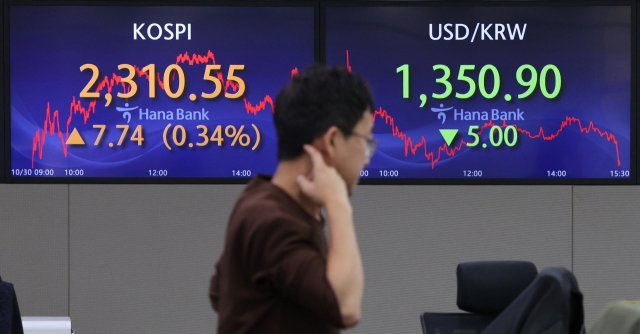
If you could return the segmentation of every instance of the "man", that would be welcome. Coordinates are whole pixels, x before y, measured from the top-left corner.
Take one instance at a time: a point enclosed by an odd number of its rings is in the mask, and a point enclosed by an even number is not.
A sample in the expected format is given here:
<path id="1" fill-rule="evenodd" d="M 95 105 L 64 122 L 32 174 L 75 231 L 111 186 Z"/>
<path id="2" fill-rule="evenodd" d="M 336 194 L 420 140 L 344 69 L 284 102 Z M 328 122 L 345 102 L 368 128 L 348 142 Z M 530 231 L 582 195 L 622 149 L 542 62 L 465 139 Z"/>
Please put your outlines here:
<path id="1" fill-rule="evenodd" d="M 338 329 L 356 326 L 360 318 L 364 279 L 361 257 L 358 248 L 349 196 L 359 180 L 360 172 L 368 163 L 377 143 L 372 137 L 373 124 L 372 117 L 373 100 L 370 90 L 362 79 L 343 68 L 314 65 L 295 76 L 277 97 L 274 110 L 274 121 L 278 138 L 278 166 L 272 178 L 258 176 L 249 183 L 235 205 L 228 223 L 225 246 L 211 281 L 209 292 L 213 308 L 219 313 L 218 333 L 222 334 L 265 333 L 338 333 Z M 330 241 L 326 240 L 324 233 L 325 220 L 321 214 L 323 207 L 327 217 Z"/>

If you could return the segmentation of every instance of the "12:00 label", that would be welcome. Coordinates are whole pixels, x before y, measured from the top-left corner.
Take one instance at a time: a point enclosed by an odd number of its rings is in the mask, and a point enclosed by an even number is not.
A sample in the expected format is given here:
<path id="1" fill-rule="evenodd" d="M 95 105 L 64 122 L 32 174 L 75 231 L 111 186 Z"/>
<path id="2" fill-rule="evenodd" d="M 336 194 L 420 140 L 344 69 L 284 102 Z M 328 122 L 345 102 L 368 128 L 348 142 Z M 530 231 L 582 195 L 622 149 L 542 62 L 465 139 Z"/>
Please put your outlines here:
<path id="1" fill-rule="evenodd" d="M 482 177 L 482 170 L 464 170 L 463 173 L 464 177 Z"/>
<path id="2" fill-rule="evenodd" d="M 149 172 L 149 176 L 155 177 L 159 177 L 168 176 L 168 171 L 166 170 L 157 170 L 153 169 L 148 171 Z"/>

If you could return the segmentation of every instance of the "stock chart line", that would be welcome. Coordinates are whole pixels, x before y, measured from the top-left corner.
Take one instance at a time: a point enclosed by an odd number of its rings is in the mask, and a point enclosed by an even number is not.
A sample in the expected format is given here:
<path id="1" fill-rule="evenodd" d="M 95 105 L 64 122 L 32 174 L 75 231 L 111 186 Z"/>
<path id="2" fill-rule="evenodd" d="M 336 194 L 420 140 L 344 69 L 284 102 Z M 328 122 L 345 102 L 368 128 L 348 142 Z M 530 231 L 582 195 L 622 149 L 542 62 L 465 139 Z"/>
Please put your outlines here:
<path id="1" fill-rule="evenodd" d="M 264 99 L 255 105 L 251 104 L 246 98 L 243 99 L 247 113 L 251 113 L 255 116 L 259 112 L 266 109 L 266 104 L 270 105 L 272 113 L 274 112 L 274 101 L 270 95 L 266 95 Z M 300 72 L 297 67 L 291 70 L 291 79 Z"/>
<path id="2" fill-rule="evenodd" d="M 63 133 L 60 123 L 60 112 L 57 110 L 51 112 L 50 102 L 47 102 L 46 113 L 42 129 L 37 129 L 32 139 L 32 144 L 31 165 L 33 169 L 35 165 L 35 155 L 37 153 L 40 160 L 42 160 L 44 147 L 47 136 L 56 136 L 60 138 L 64 157 L 67 157 L 68 149 L 66 142 L 69 136 L 69 129 L 74 115 L 80 113 L 83 117 L 83 123 L 86 124 L 92 114 L 96 112 L 97 99 L 90 100 L 87 108 L 83 107 L 80 99 L 76 99 L 73 95 L 70 104 L 69 115 L 66 122 L 65 130 Z M 177 55 L 175 64 L 186 64 L 190 66 L 210 63 L 217 65 L 214 53 L 210 49 L 204 56 L 194 53 L 190 55 L 187 51 Z M 106 87 L 107 93 L 111 94 L 114 86 L 121 85 L 124 93 L 129 91 L 131 88 L 122 81 L 122 77 L 112 72 L 111 76 L 105 75 L 98 84 L 95 92 L 102 92 Z M 269 105 L 273 113 L 273 101 L 270 95 L 266 95 L 262 100 L 255 105 L 251 104 L 246 98 L 243 98 L 246 112 L 255 116 Z M 224 93 L 231 89 L 236 93 L 240 85 L 230 80 L 225 80 L 221 70 L 216 70 L 218 79 L 224 86 Z M 133 65 L 138 78 L 144 77 L 148 82 L 149 78 L 149 72 L 141 70 L 138 66 Z M 161 79 L 159 73 L 156 73 L 156 80 L 160 88 L 164 90 L 165 84 Z M 298 73 L 298 68 L 291 69 L 291 79 Z M 174 80 L 176 75 L 174 72 L 169 80 Z"/>
<path id="3" fill-rule="evenodd" d="M 445 143 L 438 147 L 437 151 L 429 152 L 427 148 L 427 141 L 423 135 L 415 145 L 412 138 L 402 131 L 395 124 L 395 119 L 385 110 L 380 106 L 379 109 L 375 110 L 371 118 L 375 122 L 377 117 L 384 119 L 385 123 L 391 127 L 392 135 L 404 141 L 405 156 L 409 156 L 409 150 L 414 157 L 418 149 L 422 147 L 424 151 L 424 155 L 427 160 L 431 162 L 432 171 L 435 167 L 436 163 L 440 161 L 442 152 L 446 152 L 447 156 L 452 157 L 466 146 L 467 142 L 463 140 L 456 146 L 449 149 Z M 546 141 L 551 141 L 559 136 L 563 129 L 572 125 L 577 124 L 581 133 L 588 133 L 592 132 L 597 134 L 601 137 L 605 137 L 609 142 L 613 142 L 615 148 L 617 160 L 617 166 L 621 166 L 621 162 L 619 153 L 618 142 L 614 135 L 599 129 L 590 121 L 588 126 L 584 127 L 581 120 L 575 117 L 566 116 L 564 121 L 562 121 L 559 128 L 556 132 L 549 135 L 545 135 L 544 129 L 540 126 L 538 133 L 534 135 L 529 131 L 521 128 L 514 124 L 510 124 L 520 133 L 525 134 L 531 139 L 542 139 Z M 490 128 L 496 125 L 492 120 L 483 124 L 477 134 L 481 134 L 486 128 Z M 504 119 L 501 128 L 505 128 L 509 126 Z"/>
<path id="4" fill-rule="evenodd" d="M 254 105 L 249 102 L 248 102 L 246 98 L 243 99 L 247 113 L 253 114 L 254 116 L 258 115 L 256 114 L 261 111 L 266 109 L 266 104 L 270 105 L 273 114 L 274 108 L 274 103 L 270 95 L 266 95 L 264 99 L 256 104 L 257 105 Z"/>

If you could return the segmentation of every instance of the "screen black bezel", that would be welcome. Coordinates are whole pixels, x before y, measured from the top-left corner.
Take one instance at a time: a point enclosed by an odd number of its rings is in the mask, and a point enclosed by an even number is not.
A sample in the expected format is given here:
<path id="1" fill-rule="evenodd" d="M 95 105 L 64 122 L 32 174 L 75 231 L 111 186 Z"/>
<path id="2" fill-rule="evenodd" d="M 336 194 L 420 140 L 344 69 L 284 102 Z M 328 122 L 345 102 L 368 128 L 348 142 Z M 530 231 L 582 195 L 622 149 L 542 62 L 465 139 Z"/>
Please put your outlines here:
<path id="1" fill-rule="evenodd" d="M 4 96 L 5 96 L 4 84 L 5 78 L 8 78 L 8 71 L 4 61 L 5 52 L 9 51 L 4 47 L 5 33 L 4 33 L 8 28 L 8 23 L 6 22 L 4 0 L 3 0 L 2 13 L 3 20 L 2 31 L 3 32 L 0 36 L 0 45 L 2 45 L 4 49 L 0 53 L 0 73 L 2 73 L 2 80 L 0 80 L 0 106 L 2 113 L 0 116 L 0 183 L 4 183 L 9 171 L 9 167 L 5 167 L 5 156 L 7 143 L 6 142 L 5 131 L 6 124 L 9 117 L 10 108 L 6 108 Z"/>

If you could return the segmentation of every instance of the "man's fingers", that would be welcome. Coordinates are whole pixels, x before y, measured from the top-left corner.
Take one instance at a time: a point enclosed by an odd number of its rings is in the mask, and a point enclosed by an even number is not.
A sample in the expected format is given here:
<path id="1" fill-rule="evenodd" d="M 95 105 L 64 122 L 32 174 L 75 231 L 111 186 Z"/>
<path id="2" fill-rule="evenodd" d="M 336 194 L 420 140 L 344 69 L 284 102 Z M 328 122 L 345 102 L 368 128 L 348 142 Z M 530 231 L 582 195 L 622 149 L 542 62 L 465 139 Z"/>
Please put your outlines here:
<path id="1" fill-rule="evenodd" d="M 297 182 L 303 193 L 307 194 L 311 186 L 311 183 L 306 177 L 302 175 L 298 175 L 296 179 Z"/>
<path id="2" fill-rule="evenodd" d="M 324 164 L 324 160 L 322 156 L 318 150 L 314 147 L 311 145 L 306 144 L 302 146 L 305 150 L 310 156 L 312 160 L 314 168 L 317 166 L 323 166 Z"/>

